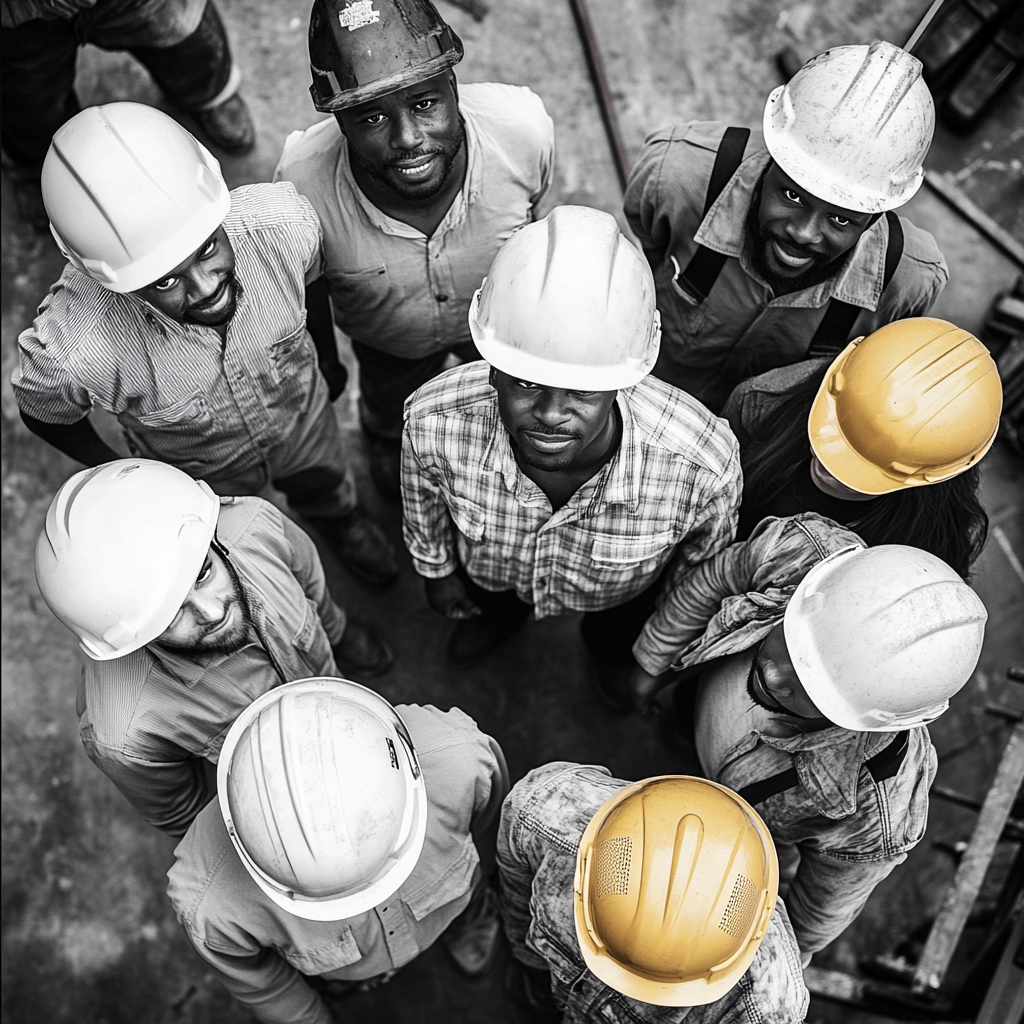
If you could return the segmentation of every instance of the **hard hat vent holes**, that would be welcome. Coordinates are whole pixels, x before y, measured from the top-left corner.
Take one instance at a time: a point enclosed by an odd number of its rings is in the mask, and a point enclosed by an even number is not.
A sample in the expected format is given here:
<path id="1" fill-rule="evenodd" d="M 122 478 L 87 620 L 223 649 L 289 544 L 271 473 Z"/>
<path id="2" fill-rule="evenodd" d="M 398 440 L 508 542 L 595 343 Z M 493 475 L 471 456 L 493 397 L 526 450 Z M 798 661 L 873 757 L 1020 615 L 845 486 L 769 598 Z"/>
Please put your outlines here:
<path id="1" fill-rule="evenodd" d="M 610 895 L 624 895 L 628 894 L 631 858 L 631 839 L 627 837 L 617 837 L 601 843 L 596 852 L 592 893 L 592 899 Z"/>
<path id="2" fill-rule="evenodd" d="M 759 888 L 754 881 L 740 874 L 735 881 L 733 890 L 719 926 L 720 930 L 732 936 L 745 935 L 749 930 L 758 907 Z"/>

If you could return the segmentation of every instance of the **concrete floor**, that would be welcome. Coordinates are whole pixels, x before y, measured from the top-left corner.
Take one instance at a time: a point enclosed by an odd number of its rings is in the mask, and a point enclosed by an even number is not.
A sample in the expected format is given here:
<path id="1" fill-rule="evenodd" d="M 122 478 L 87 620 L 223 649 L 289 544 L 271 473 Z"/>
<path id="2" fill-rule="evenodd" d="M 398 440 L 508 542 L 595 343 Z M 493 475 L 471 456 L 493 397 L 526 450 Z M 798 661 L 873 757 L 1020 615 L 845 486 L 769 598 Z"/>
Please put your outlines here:
<path id="1" fill-rule="evenodd" d="M 3 1019 L 6 1024 L 73 1021 L 94 1024 L 239 1024 L 246 1019 L 186 946 L 163 894 L 173 843 L 141 822 L 80 749 L 73 709 L 79 657 L 73 639 L 49 614 L 32 579 L 32 551 L 50 495 L 76 467 L 22 427 L 7 379 L 17 356 L 15 340 L 63 263 L 53 244 L 19 225 L 6 176 L 2 191 L 3 373 Z M 602 763 L 626 779 L 697 768 L 665 743 L 651 721 L 612 716 L 592 699 L 575 617 L 532 624 L 482 670 L 454 671 L 444 661 L 445 625 L 425 605 L 419 580 L 405 559 L 399 583 L 385 592 L 363 589 L 325 553 L 329 581 L 336 597 L 377 621 L 398 652 L 396 667 L 378 688 L 391 700 L 461 706 L 502 742 L 514 777 L 553 758 Z M 672 120 L 707 116 L 756 125 L 766 93 L 779 82 L 772 57 L 786 43 L 812 53 L 834 44 L 881 37 L 903 42 L 927 5 L 923 0 L 831 0 L 793 5 L 773 0 L 590 0 L 591 13 L 602 47 L 627 146 L 634 152 L 648 130 Z M 442 0 L 439 6 L 466 42 L 461 81 L 497 80 L 529 85 L 544 98 L 558 128 L 558 160 L 552 203 L 583 202 L 620 214 L 618 188 L 567 4 L 496 4 L 481 23 Z M 974 580 L 992 615 L 979 672 L 932 731 L 940 756 L 939 782 L 981 796 L 993 771 L 1008 729 L 984 710 L 987 702 L 1024 708 L 1024 691 L 1002 681 L 1007 665 L 1024 663 L 1020 630 L 1024 609 L 1021 460 L 998 443 L 985 462 L 985 499 L 995 527 Z M 287 132 L 318 119 L 308 99 L 305 43 L 307 0 L 220 0 L 259 130 L 258 150 L 249 157 L 223 161 L 231 185 L 269 178 Z M 814 962 L 852 971 L 860 958 L 888 947 L 934 912 L 954 865 L 931 841 L 966 838 L 973 816 L 935 801 L 927 837 L 904 866 L 876 891 L 861 918 Z M 487 979 L 467 983 L 437 947 L 406 968 L 386 989 L 339 1004 L 338 1019 L 365 1022 L 512 1022 L 529 1020 L 505 995 L 506 956 Z M 922 192 L 906 212 L 935 235 L 951 266 L 952 280 L 934 312 L 977 330 L 993 294 L 1010 283 L 1018 270 L 930 194 Z M 85 49 L 78 84 L 84 104 L 130 98 L 161 105 L 159 93 L 130 57 Z M 354 425 L 354 386 L 338 403 L 366 500 L 400 546 L 399 507 L 377 496 L 366 476 L 364 443 Z M 853 1023 L 869 1019 L 851 1010 L 815 1001 L 809 1020 Z M 941 137 L 934 156 L 940 170 L 965 166 L 961 141 Z M 1022 224 L 1019 178 L 998 194 L 1011 205 L 1006 227 Z M 984 187 L 973 198 L 984 206 Z"/>

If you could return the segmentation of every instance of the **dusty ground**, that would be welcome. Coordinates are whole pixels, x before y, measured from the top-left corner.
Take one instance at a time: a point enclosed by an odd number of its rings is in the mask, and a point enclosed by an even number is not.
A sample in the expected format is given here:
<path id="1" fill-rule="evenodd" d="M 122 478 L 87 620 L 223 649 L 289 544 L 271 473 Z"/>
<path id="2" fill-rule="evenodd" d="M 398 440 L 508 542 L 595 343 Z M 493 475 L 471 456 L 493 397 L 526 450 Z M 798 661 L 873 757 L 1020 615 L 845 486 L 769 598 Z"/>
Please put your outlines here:
<path id="1" fill-rule="evenodd" d="M 27 433 L 18 419 L 8 380 L 15 357 L 15 339 L 63 263 L 52 243 L 18 224 L 6 176 L 3 183 L 3 825 L 3 1019 L 6 1024 L 73 1021 L 112 1024 L 234 1024 L 245 1019 L 185 945 L 164 897 L 164 877 L 174 844 L 143 824 L 81 752 L 73 712 L 79 657 L 70 635 L 49 615 L 32 578 L 31 553 L 49 497 L 76 466 Z M 927 5 L 923 0 L 829 0 L 795 5 L 774 0 L 590 0 L 591 14 L 602 46 L 627 146 L 634 152 L 648 130 L 675 119 L 710 117 L 757 124 L 766 93 L 779 82 L 772 56 L 787 43 L 809 55 L 831 45 L 880 37 L 902 43 Z M 602 763 L 628 779 L 696 767 L 667 746 L 649 722 L 612 716 L 593 701 L 575 618 L 533 624 L 483 670 L 452 671 L 443 658 L 446 627 L 425 606 L 420 585 L 406 561 L 399 584 L 384 593 L 362 589 L 327 554 L 325 562 L 333 592 L 377 620 L 398 651 L 398 663 L 379 689 L 390 699 L 462 706 L 505 746 L 513 776 L 554 758 Z M 495 3 L 480 24 L 443 0 L 440 7 L 466 41 L 467 58 L 458 71 L 462 81 L 496 80 L 529 85 L 545 99 L 558 130 L 558 166 L 553 202 L 586 203 L 620 214 L 618 189 L 567 3 Z M 1002 681 L 1009 663 L 1024 663 L 1020 632 L 1024 611 L 1021 461 L 998 444 L 985 463 L 985 495 L 995 528 L 974 581 L 992 613 L 980 671 L 932 731 L 941 759 L 939 781 L 975 795 L 983 794 L 1008 730 L 985 704 L 1024 706 L 1024 695 Z M 269 178 L 286 132 L 317 120 L 306 90 L 306 0 L 220 0 L 245 80 L 244 90 L 259 124 L 259 145 L 252 157 L 224 161 L 231 185 Z M 877 890 L 860 920 L 815 961 L 820 965 L 853 970 L 859 958 L 887 947 L 934 912 L 954 865 L 931 841 L 966 838 L 973 815 L 935 801 L 928 836 L 904 867 Z M 509 1022 L 529 1019 L 504 994 L 505 959 L 488 978 L 472 984 L 461 979 L 436 948 L 402 971 L 386 990 L 338 1005 L 338 1020 L 406 1022 Z M 923 191 L 906 212 L 936 235 L 954 277 L 934 312 L 977 330 L 993 294 L 1014 279 L 1014 267 L 930 194 Z M 937 169 L 961 171 L 965 189 L 1010 231 L 1024 224 L 1018 92 L 1000 111 L 1008 131 L 964 142 L 941 132 L 931 161 Z M 128 99 L 162 103 L 145 73 L 127 56 L 85 50 L 78 85 L 84 103 Z M 376 496 L 363 471 L 363 494 L 400 544 L 398 508 Z M 365 452 L 352 421 L 353 387 L 338 406 L 361 470 Z M 852 1011 L 815 1002 L 810 1020 L 860 1022 Z"/>

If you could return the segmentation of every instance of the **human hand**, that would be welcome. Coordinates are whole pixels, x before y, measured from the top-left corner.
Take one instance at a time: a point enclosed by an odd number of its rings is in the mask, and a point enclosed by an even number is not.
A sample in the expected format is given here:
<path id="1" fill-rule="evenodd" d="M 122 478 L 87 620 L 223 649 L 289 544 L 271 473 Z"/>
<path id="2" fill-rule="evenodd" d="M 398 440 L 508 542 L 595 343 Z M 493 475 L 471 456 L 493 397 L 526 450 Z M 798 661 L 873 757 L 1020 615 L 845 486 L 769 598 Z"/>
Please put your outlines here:
<path id="1" fill-rule="evenodd" d="M 637 663 L 633 669 L 628 680 L 627 687 L 635 710 L 642 715 L 657 713 L 659 709 L 655 698 L 662 685 L 662 675 L 651 675 Z"/>
<path id="2" fill-rule="evenodd" d="M 462 620 L 481 614 L 481 610 L 467 595 L 464 583 L 454 572 L 447 576 L 433 579 L 428 578 L 424 580 L 427 601 L 436 612 L 449 619 Z"/>

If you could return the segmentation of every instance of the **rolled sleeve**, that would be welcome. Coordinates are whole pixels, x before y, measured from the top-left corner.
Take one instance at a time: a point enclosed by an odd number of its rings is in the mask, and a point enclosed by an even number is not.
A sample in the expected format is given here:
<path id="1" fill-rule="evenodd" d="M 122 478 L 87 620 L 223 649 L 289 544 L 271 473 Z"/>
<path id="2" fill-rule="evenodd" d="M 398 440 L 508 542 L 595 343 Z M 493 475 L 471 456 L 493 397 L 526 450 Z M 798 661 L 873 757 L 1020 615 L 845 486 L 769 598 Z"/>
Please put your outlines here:
<path id="1" fill-rule="evenodd" d="M 458 565 L 452 521 L 442 495 L 440 476 L 432 467 L 423 463 L 416 452 L 407 414 L 402 444 L 401 481 L 403 512 L 403 535 L 417 574 L 427 578 L 442 578 L 454 572 Z"/>
<path id="2" fill-rule="evenodd" d="M 624 199 L 624 213 L 630 226 L 652 263 L 660 262 L 660 255 L 668 248 L 672 232 L 670 211 L 666 210 L 661 193 L 661 179 L 662 169 L 670 148 L 672 132 L 668 129 L 654 132 L 646 138 L 640 154 L 630 174 Z M 653 260 L 651 254 L 658 254 L 659 259 Z"/>
<path id="3" fill-rule="evenodd" d="M 11 382 L 19 408 L 24 414 L 47 423 L 67 425 L 75 423 L 89 414 L 94 401 L 88 390 L 70 373 L 65 365 L 51 354 L 53 326 L 50 317 L 44 312 L 36 321 L 33 327 L 26 330 L 19 336 L 19 364 L 12 373 Z"/>

